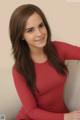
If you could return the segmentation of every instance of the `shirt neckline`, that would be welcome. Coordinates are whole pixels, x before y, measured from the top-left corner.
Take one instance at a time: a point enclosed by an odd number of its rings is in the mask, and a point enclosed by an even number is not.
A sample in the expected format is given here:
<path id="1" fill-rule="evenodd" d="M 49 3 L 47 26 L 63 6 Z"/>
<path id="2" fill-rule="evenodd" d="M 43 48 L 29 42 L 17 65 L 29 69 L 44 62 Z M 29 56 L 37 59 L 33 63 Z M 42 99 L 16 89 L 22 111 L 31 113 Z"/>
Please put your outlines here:
<path id="1" fill-rule="evenodd" d="M 49 62 L 48 61 L 48 60 L 45 61 L 40 63 L 38 62 L 33 61 L 35 65 L 43 65 Z"/>

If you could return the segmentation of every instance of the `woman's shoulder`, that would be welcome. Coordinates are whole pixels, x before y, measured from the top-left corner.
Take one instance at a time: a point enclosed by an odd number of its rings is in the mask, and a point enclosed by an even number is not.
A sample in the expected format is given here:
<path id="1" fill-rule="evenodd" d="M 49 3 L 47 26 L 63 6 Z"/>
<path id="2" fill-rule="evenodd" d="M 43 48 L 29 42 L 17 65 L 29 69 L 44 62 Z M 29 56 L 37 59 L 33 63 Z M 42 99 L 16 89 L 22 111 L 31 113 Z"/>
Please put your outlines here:
<path id="1" fill-rule="evenodd" d="M 60 40 L 52 40 L 51 43 L 55 45 L 60 45 L 65 44 L 67 43 Z"/>
<path id="2" fill-rule="evenodd" d="M 14 78 L 17 78 L 24 79 L 23 75 L 18 71 L 16 66 L 15 63 L 12 67 L 12 74 Z"/>
<path id="3" fill-rule="evenodd" d="M 66 42 L 64 42 L 60 40 L 54 40 L 52 41 L 51 41 L 54 47 L 55 45 L 56 49 L 61 50 L 63 50 L 69 46 L 70 46 L 72 45 Z"/>
<path id="4" fill-rule="evenodd" d="M 68 46 L 68 44 L 67 43 L 60 40 L 53 40 L 55 41 L 51 41 L 53 46 L 57 51 L 57 53 L 61 59 L 64 59 L 65 55 L 65 50 Z"/>
<path id="5" fill-rule="evenodd" d="M 61 48 L 61 45 L 62 47 L 64 43 L 65 45 L 65 43 L 59 40 L 52 40 L 51 42 L 52 44 L 57 50 Z"/>
<path id="6" fill-rule="evenodd" d="M 64 46 L 73 45 L 67 42 L 62 41 L 64 40 L 52 40 L 52 42 L 51 40 L 52 44 L 62 46 L 66 45 Z"/>

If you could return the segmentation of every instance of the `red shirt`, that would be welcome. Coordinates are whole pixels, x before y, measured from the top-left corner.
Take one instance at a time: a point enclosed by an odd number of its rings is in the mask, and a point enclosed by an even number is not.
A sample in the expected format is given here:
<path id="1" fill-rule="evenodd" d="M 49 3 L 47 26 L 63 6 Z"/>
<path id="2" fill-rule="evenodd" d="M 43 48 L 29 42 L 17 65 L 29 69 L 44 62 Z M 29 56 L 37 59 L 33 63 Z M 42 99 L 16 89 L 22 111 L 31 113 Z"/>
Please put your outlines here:
<path id="1" fill-rule="evenodd" d="M 33 63 L 35 64 L 36 78 L 36 85 L 40 92 L 40 94 L 35 93 L 35 98 L 32 94 L 29 88 L 26 84 L 25 78 L 16 70 L 16 66 L 14 64 L 12 74 L 13 72 L 13 78 L 17 92 L 22 103 L 22 107 L 19 112 L 16 119 L 19 120 L 63 120 L 64 118 L 64 113 L 70 112 L 69 111 L 66 106 L 64 102 L 64 86 L 67 76 L 67 75 L 64 76 L 56 71 L 49 63 L 49 61 L 47 61 L 43 63 Z M 53 41 L 52 43 L 56 48 L 58 52 L 58 54 L 61 60 L 80 60 L 80 47 L 74 46 L 67 43 L 57 41 Z"/>

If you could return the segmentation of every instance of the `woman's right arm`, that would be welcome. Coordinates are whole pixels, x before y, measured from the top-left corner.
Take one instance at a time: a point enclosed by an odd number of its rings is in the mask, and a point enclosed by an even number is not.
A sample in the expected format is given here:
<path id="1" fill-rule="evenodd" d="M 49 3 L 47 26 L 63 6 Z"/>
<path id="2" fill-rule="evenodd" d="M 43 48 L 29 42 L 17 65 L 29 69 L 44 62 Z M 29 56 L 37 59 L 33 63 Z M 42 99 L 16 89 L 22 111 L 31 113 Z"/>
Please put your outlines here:
<path id="1" fill-rule="evenodd" d="M 64 120 L 64 114 L 62 113 L 55 113 L 46 111 L 38 107 L 36 101 L 31 92 L 29 88 L 26 84 L 25 80 L 21 74 L 17 72 L 16 67 L 13 67 L 13 72 L 12 70 L 13 76 L 13 78 L 17 92 L 21 101 L 26 112 L 26 115 L 32 119 L 37 120 Z"/>

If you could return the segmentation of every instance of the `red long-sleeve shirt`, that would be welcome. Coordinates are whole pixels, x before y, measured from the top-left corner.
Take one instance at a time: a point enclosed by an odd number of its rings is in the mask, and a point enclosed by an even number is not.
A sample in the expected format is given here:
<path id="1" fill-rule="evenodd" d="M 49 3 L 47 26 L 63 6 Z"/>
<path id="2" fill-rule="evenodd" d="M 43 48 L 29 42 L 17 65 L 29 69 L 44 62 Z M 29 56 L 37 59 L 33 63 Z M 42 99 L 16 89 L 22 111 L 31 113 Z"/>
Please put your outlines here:
<path id="1" fill-rule="evenodd" d="M 22 103 L 22 107 L 19 112 L 16 119 L 19 120 L 63 120 L 64 118 L 64 113 L 70 112 L 69 111 L 65 105 L 64 100 L 64 84 L 67 77 L 67 75 L 64 76 L 59 73 L 50 65 L 48 61 L 47 61 L 43 63 L 33 63 L 35 64 L 36 78 L 36 85 L 39 90 L 40 94 L 35 93 L 35 98 L 32 94 L 29 88 L 26 84 L 25 78 L 16 70 L 16 66 L 14 64 L 12 74 L 13 72 L 13 78 L 17 92 Z M 58 54 L 61 60 L 80 60 L 80 47 L 74 46 L 67 43 L 57 41 L 53 41 L 52 43 L 56 48 L 58 52 Z"/>

